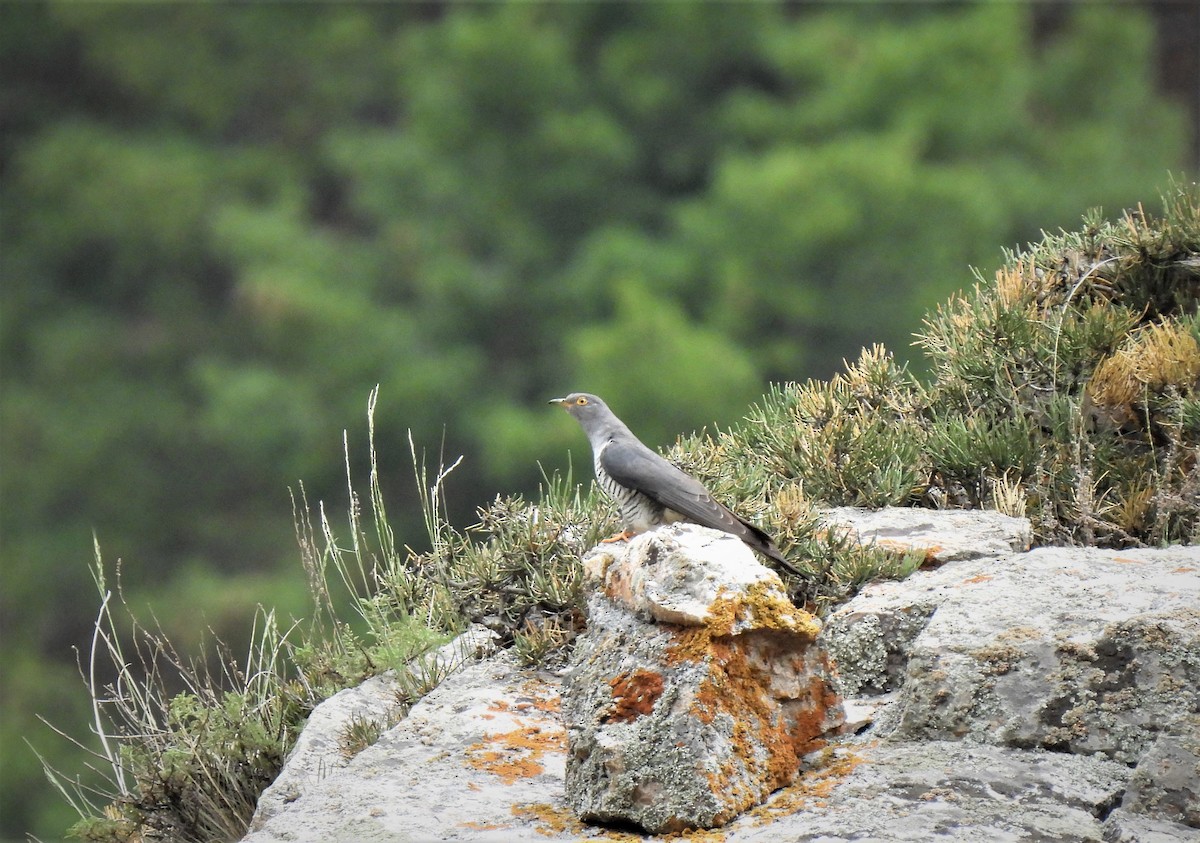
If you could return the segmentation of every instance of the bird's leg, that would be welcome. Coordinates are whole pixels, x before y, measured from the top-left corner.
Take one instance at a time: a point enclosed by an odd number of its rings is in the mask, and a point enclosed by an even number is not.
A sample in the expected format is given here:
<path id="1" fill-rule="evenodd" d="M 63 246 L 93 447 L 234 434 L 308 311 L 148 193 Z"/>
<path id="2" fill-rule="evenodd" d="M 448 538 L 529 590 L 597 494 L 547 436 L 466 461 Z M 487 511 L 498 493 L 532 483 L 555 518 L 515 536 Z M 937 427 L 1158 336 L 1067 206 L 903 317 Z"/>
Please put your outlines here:
<path id="1" fill-rule="evenodd" d="M 602 539 L 600 543 L 613 543 L 626 540 L 633 537 L 635 534 L 627 529 L 619 533 L 606 539 Z"/>

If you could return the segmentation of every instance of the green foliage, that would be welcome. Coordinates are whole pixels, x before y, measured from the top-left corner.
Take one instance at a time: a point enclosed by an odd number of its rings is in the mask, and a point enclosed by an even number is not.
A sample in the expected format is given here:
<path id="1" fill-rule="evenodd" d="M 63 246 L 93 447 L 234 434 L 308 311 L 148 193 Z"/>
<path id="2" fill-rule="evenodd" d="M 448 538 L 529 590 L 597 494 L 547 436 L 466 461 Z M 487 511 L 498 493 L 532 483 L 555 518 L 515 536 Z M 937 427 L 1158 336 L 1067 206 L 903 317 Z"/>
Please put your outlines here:
<path id="1" fill-rule="evenodd" d="M 856 365 L 827 382 L 810 381 L 802 386 L 774 387 L 761 404 L 755 407 L 736 440 L 737 452 L 746 458 L 764 459 L 778 486 L 782 480 L 798 479 L 802 493 L 819 500 L 872 507 L 908 504 L 919 500 L 926 478 L 920 467 L 920 458 L 925 434 L 910 423 L 921 394 L 913 378 L 879 346 L 865 352 Z"/>
<path id="2" fill-rule="evenodd" d="M 929 317 L 921 341 L 935 364 L 928 413 L 934 434 L 931 465 L 941 501 L 955 505 L 980 505 L 991 487 L 1003 477 L 1022 481 L 1041 541 L 1122 546 L 1196 540 L 1200 513 L 1197 464 L 1200 442 L 1185 421 L 1200 385 L 1200 347 L 1194 335 L 1200 296 L 1200 193 L 1195 185 L 1179 185 L 1168 195 L 1161 217 L 1137 210 L 1112 223 L 1089 215 L 1082 231 L 1049 236 L 1008 260 L 991 285 L 977 285 L 972 295 L 958 297 Z"/>

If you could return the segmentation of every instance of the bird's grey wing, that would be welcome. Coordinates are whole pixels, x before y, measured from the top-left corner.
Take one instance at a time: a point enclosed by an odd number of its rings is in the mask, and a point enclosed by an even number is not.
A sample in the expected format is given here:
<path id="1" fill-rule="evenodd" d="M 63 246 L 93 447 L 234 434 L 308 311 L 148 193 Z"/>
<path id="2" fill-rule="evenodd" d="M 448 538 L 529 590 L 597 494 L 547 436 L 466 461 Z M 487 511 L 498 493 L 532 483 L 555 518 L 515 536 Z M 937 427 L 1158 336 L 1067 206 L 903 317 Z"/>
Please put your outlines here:
<path id="1" fill-rule="evenodd" d="M 739 535 L 746 529 L 745 523 L 724 506 L 715 500 L 700 482 L 676 467 L 642 444 L 613 441 L 604 448 L 600 456 L 600 462 L 605 472 L 620 485 L 635 489 L 660 504 L 699 524 Z"/>
<path id="2" fill-rule="evenodd" d="M 799 577 L 805 576 L 784 557 L 769 535 L 755 525 L 741 518 L 714 499 L 700 482 L 676 467 L 638 441 L 627 443 L 612 441 L 600 453 L 600 465 L 612 479 L 622 486 L 635 489 L 660 504 L 698 524 L 731 533 Z"/>

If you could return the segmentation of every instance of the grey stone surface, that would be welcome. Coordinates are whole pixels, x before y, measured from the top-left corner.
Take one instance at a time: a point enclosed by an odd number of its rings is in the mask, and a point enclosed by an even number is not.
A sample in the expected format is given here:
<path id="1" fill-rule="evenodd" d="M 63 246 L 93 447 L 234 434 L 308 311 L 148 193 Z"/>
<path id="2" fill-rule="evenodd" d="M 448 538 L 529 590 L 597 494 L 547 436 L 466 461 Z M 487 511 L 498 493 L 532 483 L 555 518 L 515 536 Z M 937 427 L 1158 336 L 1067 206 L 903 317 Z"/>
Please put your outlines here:
<path id="1" fill-rule="evenodd" d="M 838 667 L 839 687 L 843 695 L 880 694 L 895 690 L 902 684 L 912 643 L 923 630 L 936 609 L 938 601 L 935 595 L 927 594 L 917 585 L 912 591 L 877 590 L 871 585 L 853 601 L 826 619 L 821 638 Z M 924 572 L 918 572 L 905 581 L 910 582 Z"/>
<path id="2" fill-rule="evenodd" d="M 390 671 L 367 680 L 358 686 L 340 691 L 315 708 L 287 759 L 284 769 L 260 797 L 251 825 L 252 829 L 259 828 L 269 819 L 332 773 L 347 767 L 351 760 L 343 751 L 345 730 L 357 719 L 386 725 L 398 716 L 397 689 L 393 672 Z M 472 661 L 495 651 L 498 635 L 482 626 L 476 625 L 430 654 L 431 668 L 439 673 L 449 673 Z"/>
<path id="3" fill-rule="evenodd" d="M 320 778 L 244 838 L 245 843 L 391 843 L 437 840 L 503 841 L 543 839 L 535 830 L 571 820 L 562 807 L 566 741 L 560 717 L 557 678 L 522 670 L 507 652 L 461 669 L 414 706 L 405 719 L 343 765 L 325 771 Z"/>
<path id="4" fill-rule="evenodd" d="M 923 577 L 919 590 L 935 584 L 944 597 L 910 648 L 901 700 L 902 716 L 898 735 L 910 739 L 952 739 L 970 736 L 976 740 L 1018 747 L 1038 746 L 1075 753 L 1101 753 L 1123 763 L 1136 763 L 1160 732 L 1200 708 L 1200 553 L 1194 548 L 1116 551 L 1046 548 L 1002 559 L 952 563 Z"/>
<path id="5" fill-rule="evenodd" d="M 939 564 L 951 561 L 1022 552 L 1029 549 L 1033 537 L 1029 519 L 1017 518 L 986 510 L 934 510 L 918 508 L 892 507 L 877 510 L 853 507 L 838 507 L 824 511 L 822 521 L 829 527 L 849 530 L 862 544 L 872 543 L 904 549 L 920 549 L 925 551 L 928 563 Z"/>
<path id="6" fill-rule="evenodd" d="M 1134 812 L 1200 829 L 1200 714 L 1184 718 L 1159 735 L 1150 749 L 1138 762 L 1121 806 Z"/>
<path id="7" fill-rule="evenodd" d="M 1107 817 L 1103 825 L 1103 842 L 1108 843 L 1195 843 L 1200 837 L 1195 828 L 1133 813 L 1124 809 L 1118 808 Z"/>
<path id="8" fill-rule="evenodd" d="M 407 843 L 418 841 L 629 841 L 666 839 L 581 824 L 564 801 L 565 736 L 556 712 L 557 678 L 520 669 L 504 654 L 458 672 L 413 709 L 408 718 L 341 768 L 332 771 L 245 839 L 245 843 Z M 1103 758 L 1011 749 L 966 742 L 880 743 L 869 734 L 826 751 L 824 758 L 764 804 L 734 819 L 719 832 L 726 843 L 775 843 L 779 841 L 946 841 L 1101 840 L 1104 815 L 1118 802 L 1130 769 Z M 1135 817 L 1119 828 L 1183 829 L 1167 823 L 1147 826 Z"/>
<path id="9" fill-rule="evenodd" d="M 934 741 L 921 743 L 851 744 L 841 750 L 843 763 L 827 767 L 828 773 L 809 774 L 761 808 L 731 826 L 727 841 L 766 843 L 777 841 L 964 841 L 1101 841 L 1102 819 L 1117 802 L 1129 772 L 1125 766 L 1106 760 L 1038 751 L 1022 751 L 965 742 Z"/>

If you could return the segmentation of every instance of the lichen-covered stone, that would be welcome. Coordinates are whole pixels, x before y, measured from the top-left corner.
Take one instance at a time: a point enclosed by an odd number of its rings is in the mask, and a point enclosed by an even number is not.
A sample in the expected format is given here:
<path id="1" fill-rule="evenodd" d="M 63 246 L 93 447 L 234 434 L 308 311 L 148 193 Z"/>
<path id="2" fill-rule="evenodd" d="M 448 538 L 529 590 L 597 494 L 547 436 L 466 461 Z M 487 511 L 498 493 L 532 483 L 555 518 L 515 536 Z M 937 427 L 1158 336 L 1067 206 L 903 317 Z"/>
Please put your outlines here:
<path id="1" fill-rule="evenodd" d="M 804 774 L 715 832 L 728 843 L 773 843 L 780 840 L 881 841 L 1075 840 L 1114 843 L 1171 843 L 1196 840 L 1197 780 L 1197 614 L 1200 610 L 1200 551 L 1193 547 L 1121 551 L 1055 548 L 947 564 L 903 581 L 871 584 L 822 630 L 821 640 L 855 636 L 839 653 L 875 655 L 874 674 L 899 690 L 865 699 L 867 714 L 855 715 L 863 734 L 842 736 L 806 759 Z M 436 839 L 488 843 L 575 841 L 609 832 L 583 825 L 564 796 L 568 737 L 557 709 L 559 676 L 521 669 L 509 653 L 453 674 L 374 744 L 348 760 L 338 751 L 336 736 L 361 703 L 390 705 L 383 679 L 336 699 L 307 732 L 245 843 L 407 843 Z M 607 720 L 594 750 L 611 761 L 613 778 L 668 757 L 689 760 L 728 745 L 739 721 L 725 714 L 747 702 L 704 680 L 705 652 L 725 653 L 725 676 L 765 673 L 779 661 L 771 649 L 730 644 L 741 636 L 772 643 L 780 617 L 767 576 L 748 576 L 754 611 L 696 570 L 689 580 L 715 597 L 689 624 L 651 623 L 655 605 L 701 603 L 667 588 L 644 604 L 640 616 L 612 610 L 610 642 L 628 649 L 610 674 L 590 685 L 597 718 Z M 676 734 L 669 719 L 650 730 L 657 711 L 689 707 L 715 714 L 704 728 Z M 639 659 L 641 641 L 661 633 L 672 658 L 665 670 Z M 620 757 L 610 752 L 621 729 L 648 743 L 641 755 L 635 740 Z M 621 558 L 621 546 L 607 546 L 591 561 L 601 570 Z M 689 791 L 714 815 L 725 809 L 711 802 L 711 789 Z M 671 673 L 698 678 L 699 693 L 672 683 Z M 770 683 L 781 693 L 801 684 L 774 674 Z M 665 771 L 656 794 L 684 785 Z M 648 800 L 657 790 L 649 781 L 637 795 Z M 700 769 L 723 774 L 716 760 Z"/>
<path id="2" fill-rule="evenodd" d="M 822 520 L 828 529 L 849 531 L 854 540 L 866 544 L 872 543 L 904 550 L 924 550 L 928 564 L 937 565 L 952 561 L 1002 555 L 1029 550 L 1032 539 L 1032 528 L 1028 519 L 1009 516 L 993 511 L 969 510 L 950 510 L 940 511 L 911 507 L 887 507 L 880 509 L 869 509 L 858 507 L 836 507 L 823 512 Z"/>
<path id="3" fill-rule="evenodd" d="M 759 564 L 738 540 L 703 528 L 680 524 L 640 536 L 623 548 L 602 547 L 588 561 L 589 583 L 596 589 L 589 601 L 588 631 L 577 644 L 564 684 L 563 713 L 568 732 L 567 799 L 582 820 L 632 822 L 653 833 L 722 825 L 794 779 L 803 754 L 814 749 L 843 721 L 840 699 L 833 690 L 828 659 L 816 640 L 819 622 L 789 602 L 777 576 Z"/>
<path id="4" fill-rule="evenodd" d="M 936 601 L 922 598 L 919 593 L 912 593 L 914 599 L 901 605 L 872 605 L 868 595 L 855 602 L 853 608 L 836 611 L 827 619 L 821 638 L 838 668 L 839 689 L 844 696 L 884 694 L 894 690 L 902 683 L 907 666 L 909 649 L 936 609 Z"/>
<path id="5" fill-rule="evenodd" d="M 1121 806 L 1130 811 L 1200 829 L 1200 713 L 1183 718 L 1159 736 L 1150 749 L 1137 763 Z"/>
<path id="6" fill-rule="evenodd" d="M 1193 548 L 1114 551 L 1046 548 L 1010 557 L 1002 564 L 952 563 L 926 577 L 926 585 L 937 583 L 946 595 L 911 647 L 902 697 L 901 737 L 931 739 L 971 738 L 985 742 L 1022 747 L 1036 746 L 1082 754 L 1100 753 L 1123 763 L 1136 764 L 1161 731 L 1200 708 L 1200 564 L 1200 554 Z"/>

